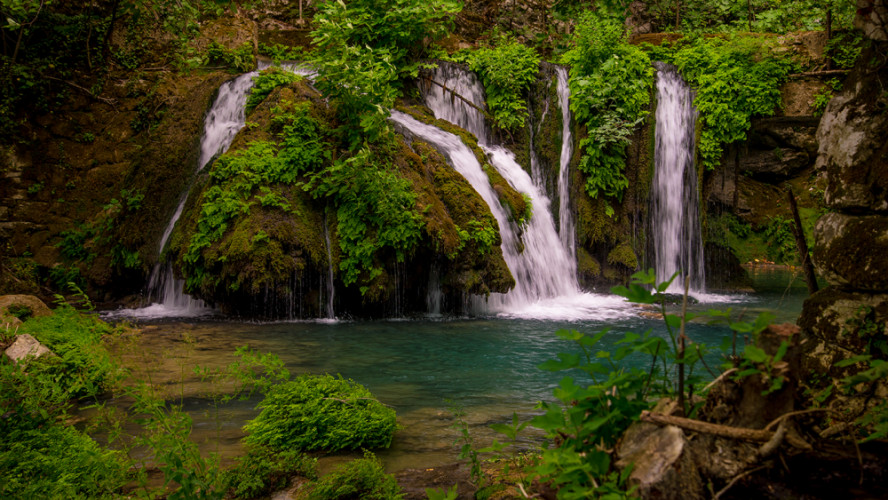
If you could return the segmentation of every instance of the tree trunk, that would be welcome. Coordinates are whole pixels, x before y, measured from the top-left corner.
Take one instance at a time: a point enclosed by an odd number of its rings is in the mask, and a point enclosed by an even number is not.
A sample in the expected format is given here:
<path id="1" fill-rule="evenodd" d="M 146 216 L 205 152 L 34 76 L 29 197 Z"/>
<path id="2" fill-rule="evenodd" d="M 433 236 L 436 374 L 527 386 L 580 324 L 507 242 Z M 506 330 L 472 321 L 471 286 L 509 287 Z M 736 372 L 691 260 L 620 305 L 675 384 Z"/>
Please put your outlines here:
<path id="1" fill-rule="evenodd" d="M 818 291 L 818 286 L 814 269 L 813 264 L 810 258 L 798 209 L 794 195 L 791 188 L 787 186 L 786 190 L 794 222 L 794 230 L 800 262 L 804 272 L 809 294 L 813 294 Z"/>
<path id="2" fill-rule="evenodd" d="M 112 8 L 112 13 L 111 20 L 104 37 L 102 48 L 101 52 L 103 61 L 107 61 L 108 57 L 110 39 L 112 35 L 118 15 L 119 7 L 120 0 L 114 0 Z"/>
<path id="3" fill-rule="evenodd" d="M 826 17 L 825 22 L 826 26 L 827 46 L 832 38 L 832 8 L 828 7 L 826 11 Z M 826 70 L 833 70 L 833 60 L 828 51 L 826 54 Z"/>

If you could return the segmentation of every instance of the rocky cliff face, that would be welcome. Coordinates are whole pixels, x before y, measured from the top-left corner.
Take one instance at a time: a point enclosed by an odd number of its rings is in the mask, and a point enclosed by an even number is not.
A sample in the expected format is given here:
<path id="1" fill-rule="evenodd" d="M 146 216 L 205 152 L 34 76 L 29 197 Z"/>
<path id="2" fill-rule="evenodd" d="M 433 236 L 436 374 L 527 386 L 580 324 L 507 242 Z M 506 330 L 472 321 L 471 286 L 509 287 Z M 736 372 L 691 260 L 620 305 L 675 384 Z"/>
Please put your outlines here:
<path id="1" fill-rule="evenodd" d="M 814 264 L 831 285 L 806 300 L 799 324 L 810 340 L 806 343 L 805 372 L 828 375 L 808 380 L 810 394 L 822 394 L 843 377 L 861 370 L 865 365 L 858 363 L 839 368 L 836 363 L 859 354 L 870 354 L 876 359 L 888 359 L 888 349 L 884 348 L 888 332 L 888 227 L 888 123 L 888 92 L 883 84 L 888 78 L 887 44 L 875 35 L 840 93 L 828 104 L 817 133 L 819 147 L 816 168 L 826 181 L 825 200 L 831 211 L 818 220 L 815 230 Z M 857 385 L 849 394 L 836 390 L 827 401 L 829 406 L 841 410 L 844 419 L 852 421 L 888 396 L 888 384 L 884 380 Z"/>

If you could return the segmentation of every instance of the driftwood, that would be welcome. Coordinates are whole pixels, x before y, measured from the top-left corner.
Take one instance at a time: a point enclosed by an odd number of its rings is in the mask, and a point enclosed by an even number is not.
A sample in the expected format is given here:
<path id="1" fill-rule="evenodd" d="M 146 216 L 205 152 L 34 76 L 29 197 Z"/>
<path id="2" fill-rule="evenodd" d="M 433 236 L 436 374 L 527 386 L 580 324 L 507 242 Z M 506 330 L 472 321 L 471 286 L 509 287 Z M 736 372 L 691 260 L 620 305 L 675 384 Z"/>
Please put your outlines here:
<path id="1" fill-rule="evenodd" d="M 799 256 L 804 273 L 807 286 L 810 296 L 818 291 L 818 287 L 814 267 L 809 254 L 795 197 L 791 187 L 787 184 L 786 191 L 794 222 L 793 233 L 795 237 Z"/>
<path id="2" fill-rule="evenodd" d="M 70 81 L 58 78 L 45 75 L 41 75 L 42 77 L 47 79 L 61 82 L 86 94 L 91 98 L 95 100 L 112 106 L 116 106 L 117 102 L 115 99 L 107 98 L 96 95 L 91 91 Z"/>
<path id="3" fill-rule="evenodd" d="M 763 429 L 755 429 L 743 428 L 711 423 L 693 419 L 652 413 L 648 411 L 643 411 L 640 416 L 641 421 L 662 425 L 672 425 L 687 430 L 732 439 L 767 443 L 759 451 L 764 455 L 770 454 L 785 439 L 791 446 L 804 450 L 809 450 L 813 448 L 792 429 L 784 427 L 785 421 L 791 417 L 804 414 L 824 411 L 828 409 L 812 409 L 786 413 L 771 422 Z M 777 424 L 779 428 L 775 431 L 769 430 Z"/>
<path id="4" fill-rule="evenodd" d="M 422 81 L 439 86 L 445 92 L 450 92 L 452 96 L 458 98 L 471 107 L 483 114 L 488 119 L 493 120 L 493 118 L 487 111 L 475 104 L 470 100 L 446 86 L 446 85 L 432 79 L 431 77 L 424 75 L 420 77 Z"/>
<path id="5" fill-rule="evenodd" d="M 846 75 L 851 71 L 847 69 L 839 69 L 835 70 L 827 70 L 807 72 L 791 74 L 786 77 L 792 79 L 797 79 L 811 77 L 833 76 Z"/>

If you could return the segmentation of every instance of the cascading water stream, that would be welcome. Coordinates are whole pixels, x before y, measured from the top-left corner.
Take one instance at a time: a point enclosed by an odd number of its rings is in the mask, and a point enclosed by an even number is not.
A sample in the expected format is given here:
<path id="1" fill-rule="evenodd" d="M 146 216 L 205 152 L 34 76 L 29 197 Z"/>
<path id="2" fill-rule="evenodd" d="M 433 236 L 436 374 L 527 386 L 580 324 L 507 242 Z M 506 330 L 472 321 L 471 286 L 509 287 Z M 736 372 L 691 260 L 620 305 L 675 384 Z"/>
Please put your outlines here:
<path id="1" fill-rule="evenodd" d="M 576 228 L 570 205 L 570 164 L 573 154 L 573 141 L 571 127 L 571 115 L 569 106 L 570 92 L 568 84 L 568 71 L 562 67 L 556 67 L 557 79 L 557 92 L 562 115 L 562 145 L 560 157 L 559 174 L 557 183 L 559 202 L 559 233 L 562 244 L 569 255 L 575 255 L 576 249 Z M 576 269 L 574 260 L 574 270 L 575 274 Z"/>
<path id="2" fill-rule="evenodd" d="M 703 251 L 696 169 L 694 163 L 695 140 L 694 131 L 697 112 L 693 104 L 693 93 L 673 66 L 661 63 L 654 63 L 657 70 L 657 98 L 655 148 L 655 168 L 651 191 L 650 221 L 654 264 L 658 281 L 666 280 L 674 274 L 679 273 L 668 290 L 673 293 L 683 293 L 685 276 L 690 276 L 690 289 L 698 293 L 703 292 L 705 285 Z"/>
<path id="3" fill-rule="evenodd" d="M 491 311 L 510 316 L 545 318 L 575 318 L 607 315 L 605 310 L 622 300 L 580 292 L 576 277 L 576 261 L 572 249 L 568 250 L 555 228 L 549 200 L 540 180 L 536 183 L 515 160 L 514 155 L 503 147 L 493 144 L 483 114 L 478 110 L 484 106 L 483 89 L 474 74 L 453 66 L 444 66 L 434 70 L 432 80 L 444 85 L 447 91 L 434 86 L 423 90 L 424 101 L 437 118 L 447 120 L 476 135 L 480 147 L 487 153 L 490 162 L 515 189 L 529 196 L 534 212 L 519 241 L 519 229 L 502 206 L 474 153 L 456 137 L 431 126 L 423 124 L 401 113 L 393 112 L 392 119 L 439 149 L 484 199 L 499 224 L 504 258 L 516 281 L 515 289 L 506 294 L 492 294 L 485 304 L 482 298 L 475 301 L 477 312 Z M 569 203 L 566 186 L 564 199 Z M 568 221 L 564 230 L 572 230 Z M 569 163 L 569 159 L 562 159 L 562 164 Z"/>

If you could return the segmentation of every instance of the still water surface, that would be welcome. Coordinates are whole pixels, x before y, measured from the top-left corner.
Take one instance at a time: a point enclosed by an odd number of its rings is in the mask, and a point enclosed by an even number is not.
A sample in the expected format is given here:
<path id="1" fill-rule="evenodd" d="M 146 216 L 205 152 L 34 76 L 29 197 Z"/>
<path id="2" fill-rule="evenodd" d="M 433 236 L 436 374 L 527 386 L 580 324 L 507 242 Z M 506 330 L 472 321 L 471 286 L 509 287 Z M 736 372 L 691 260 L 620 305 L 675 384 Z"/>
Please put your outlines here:
<path id="1" fill-rule="evenodd" d="M 169 399 L 182 402 L 194 419 L 193 436 L 206 451 L 217 451 L 226 459 L 241 454 L 242 425 L 259 413 L 253 409 L 258 399 L 214 406 L 209 393 L 220 390 L 198 380 L 192 373 L 193 366 L 220 368 L 234 360 L 235 347 L 246 345 L 258 352 L 270 352 L 280 357 L 291 374 L 340 374 L 364 385 L 397 412 L 402 429 L 397 432 L 391 449 L 377 452 L 391 472 L 409 467 L 431 467 L 456 461 L 457 448 L 452 443 L 458 437 L 450 407 L 461 407 L 478 446 L 486 446 L 494 436 L 487 425 L 510 420 L 513 411 L 524 419 L 531 418 L 536 401 L 552 399 L 551 390 L 565 374 L 539 371 L 537 365 L 563 351 L 573 350 L 573 345 L 556 337 L 554 331 L 564 328 L 591 333 L 610 327 L 599 349 L 610 350 L 626 331 L 643 332 L 651 328 L 656 335 L 667 336 L 662 320 L 640 317 L 641 308 L 630 304 L 616 304 L 608 298 L 601 318 L 574 321 L 513 319 L 506 317 L 324 322 L 295 322 L 262 324 L 219 321 L 148 321 L 139 324 L 144 329 L 138 344 L 120 348 L 120 353 L 134 365 L 151 372 L 151 381 L 166 386 Z M 763 309 L 776 313 L 778 322 L 795 322 L 807 291 L 801 278 L 786 270 L 758 270 L 752 273 L 756 289 L 754 294 L 704 296 L 705 302 L 692 307 L 698 311 L 729 307 L 750 321 Z M 694 341 L 716 346 L 731 333 L 726 327 L 697 323 L 688 325 L 688 336 Z M 327 458 L 321 461 L 322 471 L 354 455 Z M 541 437 L 528 431 L 525 442 L 529 447 Z"/>

